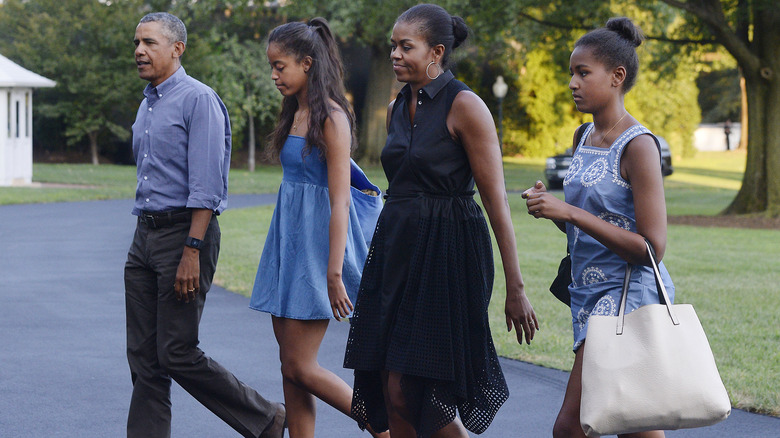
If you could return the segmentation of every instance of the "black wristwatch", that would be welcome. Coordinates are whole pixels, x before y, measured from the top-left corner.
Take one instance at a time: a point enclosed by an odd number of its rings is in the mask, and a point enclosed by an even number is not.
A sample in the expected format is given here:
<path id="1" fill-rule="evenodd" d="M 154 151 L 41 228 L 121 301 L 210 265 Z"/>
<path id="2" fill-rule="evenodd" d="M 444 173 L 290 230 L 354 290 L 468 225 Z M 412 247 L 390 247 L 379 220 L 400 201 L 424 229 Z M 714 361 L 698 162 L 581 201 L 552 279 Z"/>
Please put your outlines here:
<path id="1" fill-rule="evenodd" d="M 189 235 L 185 241 L 185 246 L 200 250 L 202 246 L 202 240 L 190 236 Z"/>

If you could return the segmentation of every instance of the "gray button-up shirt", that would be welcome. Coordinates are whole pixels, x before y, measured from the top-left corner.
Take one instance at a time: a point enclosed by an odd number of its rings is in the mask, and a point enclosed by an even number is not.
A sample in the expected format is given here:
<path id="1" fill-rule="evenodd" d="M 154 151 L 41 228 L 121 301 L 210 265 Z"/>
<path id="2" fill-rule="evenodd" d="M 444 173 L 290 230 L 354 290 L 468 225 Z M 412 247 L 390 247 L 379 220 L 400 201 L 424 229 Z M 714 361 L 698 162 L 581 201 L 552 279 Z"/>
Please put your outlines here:
<path id="1" fill-rule="evenodd" d="M 187 75 L 181 66 L 174 74 L 156 87 L 148 84 L 144 91 L 145 98 L 140 105 L 132 130 L 133 153 L 137 164 L 137 187 L 133 215 L 140 215 L 141 210 L 156 212 L 184 208 L 202 208 L 221 213 L 227 206 L 229 169 L 231 148 L 231 132 L 229 118 L 226 108 L 217 94 L 209 87 Z"/>

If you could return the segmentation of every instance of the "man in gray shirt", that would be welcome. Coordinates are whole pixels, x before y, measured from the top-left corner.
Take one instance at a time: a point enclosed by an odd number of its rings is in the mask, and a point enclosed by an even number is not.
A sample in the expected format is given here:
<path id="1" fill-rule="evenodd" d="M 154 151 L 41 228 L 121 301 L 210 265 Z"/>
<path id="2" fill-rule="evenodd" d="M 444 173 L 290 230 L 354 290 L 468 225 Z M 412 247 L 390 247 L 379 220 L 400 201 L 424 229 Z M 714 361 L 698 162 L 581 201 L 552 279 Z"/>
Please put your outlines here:
<path id="1" fill-rule="evenodd" d="M 132 438 L 170 437 L 171 410 L 170 389 L 171 378 L 244 437 L 283 437 L 285 414 L 283 404 L 269 402 L 198 349 L 198 327 L 206 296 L 212 281 L 219 253 L 220 233 L 217 217 L 226 207 L 231 144 L 231 131 L 226 107 L 212 89 L 187 75 L 179 60 L 186 47 L 186 28 L 179 18 L 167 13 L 152 13 L 142 18 L 135 32 L 135 58 L 140 78 L 149 81 L 133 127 L 133 151 L 137 165 L 137 188 L 133 214 L 139 218 L 125 267 L 127 330 L 127 353 L 133 385 L 126 435 Z"/>

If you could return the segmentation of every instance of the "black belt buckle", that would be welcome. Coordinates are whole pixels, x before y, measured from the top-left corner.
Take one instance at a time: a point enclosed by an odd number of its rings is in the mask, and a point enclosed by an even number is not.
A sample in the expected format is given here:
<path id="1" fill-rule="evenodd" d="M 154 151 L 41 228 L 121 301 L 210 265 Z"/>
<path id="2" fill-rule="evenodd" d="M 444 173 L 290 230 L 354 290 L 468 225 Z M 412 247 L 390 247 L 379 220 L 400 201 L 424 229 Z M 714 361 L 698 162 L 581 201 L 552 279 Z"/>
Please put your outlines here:
<path id="1" fill-rule="evenodd" d="M 153 229 L 157 229 L 158 228 L 157 224 L 155 220 L 155 216 L 151 214 L 142 213 L 141 217 L 144 223 L 148 226 Z"/>
<path id="2" fill-rule="evenodd" d="M 142 211 L 140 217 L 143 222 L 151 229 L 157 229 L 171 226 L 177 223 L 186 222 L 189 218 L 189 211 L 186 209 L 182 209 L 176 210 L 155 213 Z"/>

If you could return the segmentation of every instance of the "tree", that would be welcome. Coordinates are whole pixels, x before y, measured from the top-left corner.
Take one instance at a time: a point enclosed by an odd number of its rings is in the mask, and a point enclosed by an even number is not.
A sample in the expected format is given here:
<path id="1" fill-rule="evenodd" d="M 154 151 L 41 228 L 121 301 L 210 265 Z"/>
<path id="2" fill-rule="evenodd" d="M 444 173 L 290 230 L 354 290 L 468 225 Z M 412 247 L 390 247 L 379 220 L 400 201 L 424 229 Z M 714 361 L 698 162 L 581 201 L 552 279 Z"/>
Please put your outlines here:
<path id="1" fill-rule="evenodd" d="M 481 2 L 447 1 L 440 3 L 452 13 L 464 17 L 472 31 L 466 46 L 454 53 L 456 75 L 465 81 L 492 109 L 497 107 L 490 88 L 497 75 L 503 75 L 511 86 L 504 102 L 505 118 L 504 152 L 536 156 L 543 156 L 567 147 L 574 128 L 585 119 L 575 110 L 566 87 L 568 55 L 575 39 L 585 31 L 576 14 L 595 19 L 593 23 L 601 24 L 611 15 L 610 2 L 579 4 L 570 12 L 569 5 L 573 2 L 563 2 L 557 7 L 546 8 L 547 1 L 535 0 L 486 0 Z M 385 136 L 385 113 L 388 102 L 394 98 L 399 88 L 388 65 L 388 40 L 395 17 L 414 3 L 401 1 L 377 2 L 369 0 L 345 2 L 328 2 L 327 9 L 319 2 L 296 0 L 289 9 L 295 14 L 308 17 L 319 14 L 333 14 L 333 24 L 339 35 L 351 36 L 369 47 L 371 52 L 369 83 L 361 121 L 361 144 L 364 158 L 377 161 Z M 678 60 L 676 72 L 686 78 L 686 82 L 675 82 L 665 88 L 672 96 L 650 93 L 642 102 L 650 115 L 654 109 L 669 116 L 653 118 L 664 123 L 653 127 L 661 134 L 668 137 L 677 153 L 689 154 L 690 142 L 682 139 L 692 138 L 698 119 L 696 110 L 691 111 L 691 103 L 695 105 L 695 87 L 692 76 L 682 67 L 692 65 Z M 527 19 L 529 9 L 544 17 L 551 17 L 558 25 L 553 27 Z M 673 99 L 678 111 L 667 111 L 668 105 Z M 664 26 L 673 22 L 667 8 Z M 655 52 L 645 56 L 650 59 L 663 58 Z M 652 88 L 654 84 L 642 85 L 641 78 L 638 87 Z M 650 97 L 658 97 L 655 101 L 647 102 Z"/>
<path id="2" fill-rule="evenodd" d="M 744 80 L 748 124 L 743 119 L 743 133 L 747 124 L 748 144 L 747 164 L 741 188 L 734 200 L 724 213 L 763 213 L 773 216 L 780 215 L 780 80 L 780 11 L 773 0 L 639 0 L 630 4 L 652 14 L 652 20 L 643 20 L 643 29 L 655 40 L 671 43 L 664 45 L 667 55 L 658 59 L 668 72 L 677 59 L 672 55 L 720 44 L 735 58 Z M 548 0 L 520 0 L 526 7 L 521 14 L 532 26 L 547 27 L 554 30 L 582 28 L 584 22 L 593 26 L 602 24 L 606 14 L 614 12 L 609 2 L 587 2 L 579 3 Z"/>
<path id="3" fill-rule="evenodd" d="M 565 85 L 568 79 L 560 60 L 556 62 L 548 47 L 541 46 L 533 49 L 524 54 L 520 60 L 519 74 L 514 86 L 518 91 L 517 104 L 523 109 L 514 120 L 509 120 L 504 148 L 505 153 L 515 153 L 531 156 L 549 156 L 558 151 L 571 147 L 571 138 L 575 128 L 584 121 L 583 115 L 574 110 L 570 94 Z"/>
<path id="4" fill-rule="evenodd" d="M 233 36 L 213 45 L 221 51 L 210 54 L 205 65 L 204 78 L 220 95 L 229 111 L 233 130 L 238 131 L 248 126 L 248 159 L 247 166 L 250 171 L 254 171 L 256 162 L 256 120 L 261 123 L 274 121 L 278 112 L 281 99 L 269 76 L 265 60 L 265 46 L 255 40 L 238 41 L 237 37 Z"/>
<path id="5" fill-rule="evenodd" d="M 188 47 L 183 59 L 188 73 L 212 86 L 222 97 L 230 112 L 234 135 L 234 147 L 239 147 L 244 127 L 249 129 L 250 151 L 254 151 L 254 127 L 269 125 L 276 113 L 278 95 L 266 73 L 264 47 L 260 42 L 270 28 L 280 21 L 275 8 L 268 8 L 250 0 L 238 0 L 227 3 L 216 0 L 185 2 L 166 0 L 9 0 L 0 4 L 0 51 L 10 58 L 58 82 L 54 89 L 41 91 L 36 99 L 36 113 L 52 121 L 48 125 L 63 126 L 68 145 L 72 147 L 87 138 L 92 162 L 97 164 L 107 145 L 117 139 L 126 144 L 131 126 L 145 83 L 138 78 L 133 60 L 132 36 L 139 19 L 148 12 L 166 10 L 180 17 L 188 27 Z"/>
<path id="6" fill-rule="evenodd" d="M 250 0 L 239 0 L 228 2 L 211 0 L 194 2 L 160 2 L 160 6 L 180 17 L 187 26 L 189 35 L 188 49 L 185 53 L 187 72 L 210 86 L 220 95 L 229 112 L 233 131 L 233 149 L 242 148 L 245 136 L 248 151 L 247 166 L 250 171 L 254 171 L 256 162 L 256 142 L 258 127 L 271 129 L 276 119 L 281 98 L 270 77 L 265 51 L 265 40 L 269 31 L 283 21 L 276 6 L 265 6 L 261 3 Z"/>
<path id="7" fill-rule="evenodd" d="M 702 120 L 697 98 L 699 91 L 696 85 L 698 70 L 691 57 L 681 54 L 675 57 L 675 62 L 662 68 L 643 68 L 635 86 L 625 99 L 626 107 L 648 127 L 667 140 L 674 154 L 689 157 L 695 154 L 693 140 L 695 131 Z M 655 53 L 652 49 L 639 55 L 643 67 L 658 64 L 662 53 Z M 657 45 L 659 42 L 649 41 L 648 46 Z"/>
<path id="8" fill-rule="evenodd" d="M 397 17 L 408 8 L 420 2 L 409 0 L 336 0 L 325 2 L 314 0 L 293 0 L 288 8 L 291 15 L 297 17 L 323 16 L 329 20 L 337 35 L 343 38 L 350 38 L 365 46 L 369 52 L 369 59 L 363 61 L 369 64 L 369 75 L 365 84 L 365 100 L 361 111 L 360 136 L 361 160 L 377 163 L 386 137 L 386 112 L 388 104 L 394 99 L 402 84 L 397 82 L 390 66 L 390 46 L 389 41 L 393 25 Z M 463 17 L 474 31 L 467 49 L 469 56 L 482 53 L 480 46 L 490 47 L 497 41 L 503 44 L 502 34 L 512 23 L 500 20 L 506 17 L 507 11 L 515 8 L 517 1 L 485 0 L 478 2 L 460 0 L 445 0 L 436 2 L 453 14 Z M 487 100 L 492 99 L 492 93 L 480 92 L 481 96 Z M 480 78 L 480 85 L 489 91 L 489 84 L 484 83 L 484 78 Z M 457 51 L 453 56 L 453 61 L 459 59 Z M 495 50 L 487 53 L 495 55 Z"/>
<path id="9" fill-rule="evenodd" d="M 110 2 L 71 0 L 9 0 L 0 5 L 0 49 L 9 57 L 58 82 L 57 88 L 41 91 L 36 109 L 45 117 L 60 118 L 65 122 L 65 134 L 70 146 L 87 137 L 92 163 L 98 165 L 100 153 L 98 139 L 101 133 L 108 133 L 121 139 L 129 138 L 129 130 L 122 124 L 138 105 L 138 88 L 128 85 L 138 82 L 134 67 L 131 43 L 135 22 L 125 17 L 136 17 L 140 8 L 138 3 L 133 1 Z"/>
<path id="10" fill-rule="evenodd" d="M 699 99 L 699 105 L 702 111 L 702 123 L 716 123 L 728 120 L 736 121 L 740 120 L 741 105 L 740 86 L 740 75 L 738 69 L 734 68 L 702 71 L 697 80 L 697 85 L 700 91 Z"/>
<path id="11" fill-rule="evenodd" d="M 666 3 L 687 13 L 686 17 L 693 25 L 700 26 L 711 39 L 720 44 L 734 57 L 744 78 L 747 108 L 748 151 L 746 168 L 741 188 L 734 200 L 725 212 L 734 214 L 763 212 L 772 216 L 780 216 L 780 77 L 780 10 L 774 0 L 691 0 L 687 1 L 661 0 Z"/>
<path id="12" fill-rule="evenodd" d="M 387 106 L 400 89 L 390 66 L 389 55 L 389 39 L 394 21 L 401 12 L 417 3 L 409 0 L 336 0 L 325 2 L 314 0 L 295 0 L 287 9 L 291 16 L 310 18 L 317 16 L 322 16 L 328 19 L 337 36 L 341 38 L 351 38 L 368 48 L 370 57 L 366 62 L 370 64 L 368 80 L 363 85 L 365 89 L 365 100 L 361 113 L 359 136 L 359 146 L 362 160 L 375 163 L 379 161 L 379 157 L 386 138 L 385 120 Z"/>
<path id="13" fill-rule="evenodd" d="M 665 14 L 652 13 L 622 2 L 577 3 L 573 2 L 520 1 L 506 3 L 494 10 L 481 11 L 478 15 L 470 15 L 469 20 L 481 50 L 490 49 L 459 64 L 458 70 L 472 59 L 481 59 L 489 61 L 494 71 L 485 73 L 490 79 L 501 73 L 510 85 L 510 92 L 504 100 L 505 118 L 504 153 L 530 156 L 547 156 L 570 147 L 573 130 L 590 117 L 576 111 L 568 87 L 568 59 L 576 39 L 588 30 L 602 25 L 611 16 L 628 15 L 653 33 L 674 25 L 674 19 L 665 5 Z M 630 112 L 658 134 L 668 138 L 674 154 L 689 155 L 693 153 L 692 141 L 694 132 L 699 122 L 699 112 L 696 107 L 695 64 L 692 54 L 676 53 L 672 58 L 659 41 L 651 40 L 639 50 L 642 67 L 635 89 L 627 95 L 626 104 Z M 492 97 L 490 88 L 477 83 L 479 93 L 488 103 Z M 663 61 L 674 58 L 674 63 Z"/>

